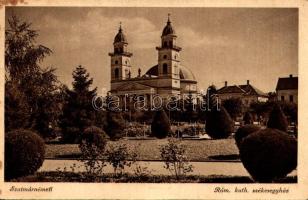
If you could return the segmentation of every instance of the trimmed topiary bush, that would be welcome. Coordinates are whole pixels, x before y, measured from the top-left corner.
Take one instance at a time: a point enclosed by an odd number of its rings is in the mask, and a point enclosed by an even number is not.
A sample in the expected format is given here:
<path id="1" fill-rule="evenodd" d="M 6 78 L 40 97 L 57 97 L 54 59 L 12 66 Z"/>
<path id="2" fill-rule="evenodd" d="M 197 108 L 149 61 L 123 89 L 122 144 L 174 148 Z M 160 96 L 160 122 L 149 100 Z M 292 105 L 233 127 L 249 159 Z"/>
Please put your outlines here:
<path id="1" fill-rule="evenodd" d="M 234 123 L 230 116 L 226 110 L 222 105 L 220 108 L 220 110 L 214 109 L 208 112 L 206 116 L 206 132 L 211 138 L 216 139 L 221 139 L 229 137 L 234 130 Z"/>
<path id="2" fill-rule="evenodd" d="M 85 143 L 94 145 L 100 148 L 105 146 L 106 144 L 106 139 L 110 137 L 102 130 L 102 129 L 95 126 L 91 126 L 87 128 L 86 128 L 83 133 L 81 137 L 81 143 Z"/>
<path id="3" fill-rule="evenodd" d="M 45 145 L 43 139 L 37 134 L 29 130 L 17 129 L 18 130 L 13 130 L 5 134 L 5 181 L 15 178 L 23 176 L 34 174 L 42 165 L 44 160 L 45 150 Z"/>
<path id="4" fill-rule="evenodd" d="M 242 142 L 240 146 L 240 157 L 243 164 L 246 169 L 250 174 L 255 181 L 260 182 L 271 182 L 276 179 L 285 177 L 297 167 L 297 141 L 296 139 L 281 131 L 276 129 L 267 128 L 256 132 L 246 137 Z"/>
<path id="5" fill-rule="evenodd" d="M 273 109 L 270 114 L 269 117 L 269 119 L 267 125 L 268 128 L 273 128 L 278 129 L 282 131 L 286 132 L 288 127 L 288 122 L 286 117 L 282 111 L 280 106 L 278 105 L 274 105 Z"/>
<path id="6" fill-rule="evenodd" d="M 251 113 L 250 112 L 246 112 L 243 118 L 243 120 L 245 125 L 249 124 L 253 124 L 253 117 Z"/>
<path id="7" fill-rule="evenodd" d="M 167 115 L 163 109 L 162 110 L 158 110 L 154 115 L 153 120 L 151 125 L 151 129 L 152 135 L 160 139 L 167 137 L 171 132 L 171 127 L 169 119 Z"/>
<path id="8" fill-rule="evenodd" d="M 234 138 L 238 147 L 239 147 L 244 138 L 253 133 L 260 130 L 261 128 L 257 126 L 253 125 L 249 125 L 251 124 L 247 125 L 241 127 L 236 131 L 235 136 Z"/>

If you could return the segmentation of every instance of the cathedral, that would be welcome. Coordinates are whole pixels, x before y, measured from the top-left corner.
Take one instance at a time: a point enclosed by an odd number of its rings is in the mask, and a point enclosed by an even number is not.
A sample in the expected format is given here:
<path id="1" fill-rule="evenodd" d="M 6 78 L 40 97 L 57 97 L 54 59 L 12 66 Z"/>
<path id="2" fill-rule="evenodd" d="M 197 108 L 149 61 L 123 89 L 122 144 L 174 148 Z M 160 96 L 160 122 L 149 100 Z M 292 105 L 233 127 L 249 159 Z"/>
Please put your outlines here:
<path id="1" fill-rule="evenodd" d="M 158 52 L 158 63 L 148 69 L 146 73 L 142 75 L 140 68 L 138 71 L 138 75 L 134 77 L 132 75 L 131 70 L 133 66 L 131 66 L 131 59 L 133 59 L 133 54 L 128 51 L 128 42 L 122 28 L 120 27 L 114 39 L 114 44 L 113 42 L 114 50 L 109 55 L 111 58 L 111 88 L 110 93 L 115 96 L 122 97 L 125 95 L 141 95 L 150 101 L 153 95 L 158 95 L 165 99 L 171 96 L 187 94 L 195 95 L 197 92 L 197 82 L 193 74 L 189 69 L 180 64 L 180 53 L 182 49 L 176 42 L 177 36 L 168 15 L 167 23 L 162 32 L 161 39 L 161 45 L 155 48 Z"/>

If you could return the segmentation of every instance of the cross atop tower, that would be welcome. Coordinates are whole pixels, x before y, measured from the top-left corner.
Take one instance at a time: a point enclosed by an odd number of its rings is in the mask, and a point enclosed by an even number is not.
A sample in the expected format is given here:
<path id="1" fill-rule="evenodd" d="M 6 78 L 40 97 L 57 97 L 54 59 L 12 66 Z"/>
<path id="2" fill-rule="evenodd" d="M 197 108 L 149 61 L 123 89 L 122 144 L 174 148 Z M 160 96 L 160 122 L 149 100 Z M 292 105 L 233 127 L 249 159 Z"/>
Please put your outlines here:
<path id="1" fill-rule="evenodd" d="M 168 21 L 166 22 L 170 23 L 170 15 L 172 14 L 168 13 Z"/>
<path id="2" fill-rule="evenodd" d="M 120 20 L 119 25 L 119 31 L 122 31 L 122 27 L 121 26 L 122 22 Z"/>

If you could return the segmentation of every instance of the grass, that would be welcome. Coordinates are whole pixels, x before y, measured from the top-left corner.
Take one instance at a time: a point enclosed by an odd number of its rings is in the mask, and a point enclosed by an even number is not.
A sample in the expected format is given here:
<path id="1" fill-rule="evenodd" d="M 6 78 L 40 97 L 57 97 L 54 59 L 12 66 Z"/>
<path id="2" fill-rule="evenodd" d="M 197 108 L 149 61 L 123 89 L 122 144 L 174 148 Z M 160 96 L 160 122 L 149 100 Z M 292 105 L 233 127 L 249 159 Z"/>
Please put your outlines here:
<path id="1" fill-rule="evenodd" d="M 223 176 L 213 175 L 209 176 L 195 175 L 189 175 L 182 177 L 178 179 L 176 177 L 168 175 L 148 175 L 138 176 L 131 174 L 123 174 L 120 176 L 115 177 L 113 174 L 105 174 L 101 176 L 88 176 L 84 173 L 62 172 L 40 172 L 33 175 L 16 179 L 10 182 L 104 182 L 127 183 L 181 183 L 254 183 L 253 180 L 248 177 L 244 176 Z M 274 183 L 297 183 L 297 176 L 292 176 L 281 179 L 275 181 Z"/>
<path id="2" fill-rule="evenodd" d="M 230 157 L 234 159 L 238 154 L 238 150 L 235 144 L 234 139 L 222 139 L 220 140 L 183 140 L 182 142 L 187 148 L 187 155 L 190 161 L 201 161 L 216 160 L 220 160 L 220 155 L 226 158 Z M 132 150 L 136 150 L 139 156 L 139 160 L 153 160 L 157 161 L 160 160 L 160 146 L 167 143 L 167 139 L 154 139 L 152 140 L 129 140 L 109 141 L 107 145 L 110 144 L 120 143 L 124 143 Z M 79 149 L 77 144 L 46 144 L 46 153 L 45 157 L 51 159 L 63 158 L 70 159 L 75 159 L 79 157 L 80 153 Z"/>

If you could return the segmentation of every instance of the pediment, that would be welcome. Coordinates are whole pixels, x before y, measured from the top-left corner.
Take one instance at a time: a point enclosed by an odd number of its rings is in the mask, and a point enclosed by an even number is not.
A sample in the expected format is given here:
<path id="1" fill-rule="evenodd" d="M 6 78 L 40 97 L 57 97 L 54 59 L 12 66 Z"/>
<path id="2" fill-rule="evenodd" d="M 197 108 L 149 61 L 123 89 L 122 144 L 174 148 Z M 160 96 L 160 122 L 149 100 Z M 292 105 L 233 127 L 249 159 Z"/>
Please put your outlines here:
<path id="1" fill-rule="evenodd" d="M 149 90 L 153 88 L 149 86 L 148 86 L 138 83 L 122 83 L 124 84 L 120 86 L 115 90 L 120 91 L 128 91 L 143 90 Z"/>

